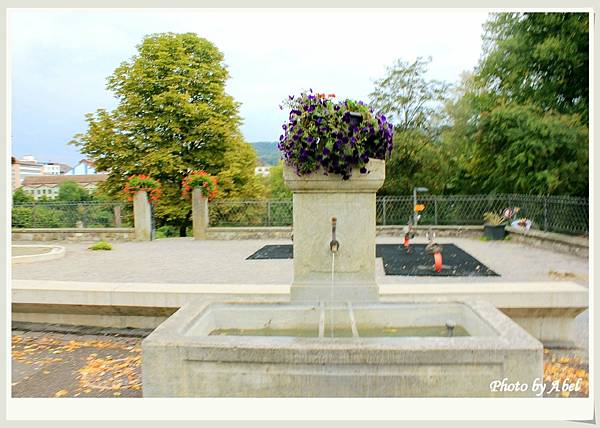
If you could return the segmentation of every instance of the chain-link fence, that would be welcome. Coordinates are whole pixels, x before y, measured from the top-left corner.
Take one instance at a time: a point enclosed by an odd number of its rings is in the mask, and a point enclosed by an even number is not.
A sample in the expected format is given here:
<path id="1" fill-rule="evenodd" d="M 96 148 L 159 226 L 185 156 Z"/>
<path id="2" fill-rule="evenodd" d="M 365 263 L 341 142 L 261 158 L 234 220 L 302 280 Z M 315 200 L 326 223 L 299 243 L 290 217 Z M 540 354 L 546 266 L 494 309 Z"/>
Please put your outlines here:
<path id="1" fill-rule="evenodd" d="M 100 228 L 123 227 L 133 227 L 133 208 L 131 203 L 124 202 L 104 201 L 72 202 L 45 201 L 32 203 L 16 204 L 12 206 L 12 228 L 19 228 Z"/>
<path id="2" fill-rule="evenodd" d="M 575 197 L 495 194 L 497 195 L 418 195 L 418 203 L 425 205 L 418 224 L 425 225 L 483 225 L 483 213 L 490 211 L 500 214 L 506 207 L 520 207 L 517 217 L 531 219 L 537 229 L 561 233 L 580 234 L 587 234 L 589 229 L 589 206 L 588 199 Z M 267 200 L 265 201 L 214 201 L 209 204 L 210 226 L 290 226 L 292 222 L 292 200 Z M 407 223 L 413 211 L 413 196 L 385 196 L 377 198 L 376 213 L 378 225 L 402 225 Z"/>
<path id="3" fill-rule="evenodd" d="M 229 200 L 231 201 L 214 201 L 209 204 L 209 222 L 210 226 L 217 227 L 238 226 L 236 227 L 253 226 L 290 226 L 292 223 L 292 200 L 267 200 L 245 201 Z"/>

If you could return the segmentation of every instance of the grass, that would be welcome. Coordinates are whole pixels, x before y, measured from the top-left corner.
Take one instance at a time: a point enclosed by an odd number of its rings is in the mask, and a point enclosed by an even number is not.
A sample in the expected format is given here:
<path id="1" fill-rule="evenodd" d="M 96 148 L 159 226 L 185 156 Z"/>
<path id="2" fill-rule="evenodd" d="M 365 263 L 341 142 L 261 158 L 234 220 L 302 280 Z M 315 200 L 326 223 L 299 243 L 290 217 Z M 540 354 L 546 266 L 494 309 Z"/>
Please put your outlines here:
<path id="1" fill-rule="evenodd" d="M 109 243 L 105 241 L 101 241 L 97 242 L 88 248 L 94 251 L 101 250 L 105 250 L 107 251 L 112 250 L 112 245 Z"/>

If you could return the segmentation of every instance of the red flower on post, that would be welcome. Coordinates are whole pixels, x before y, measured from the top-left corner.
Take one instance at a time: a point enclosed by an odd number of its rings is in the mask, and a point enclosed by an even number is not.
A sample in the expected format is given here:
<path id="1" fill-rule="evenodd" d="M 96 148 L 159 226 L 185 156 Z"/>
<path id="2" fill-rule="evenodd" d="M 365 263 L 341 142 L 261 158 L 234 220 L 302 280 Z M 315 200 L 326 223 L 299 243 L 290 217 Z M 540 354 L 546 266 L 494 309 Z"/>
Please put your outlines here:
<path id="1" fill-rule="evenodd" d="M 218 193 L 217 181 L 216 177 L 212 176 L 207 172 L 203 170 L 191 171 L 182 183 L 183 195 L 186 196 L 195 188 L 199 188 L 202 190 L 202 194 L 210 200 L 214 199 Z"/>
<path id="2" fill-rule="evenodd" d="M 143 174 L 137 174 L 129 177 L 126 184 L 125 183 L 124 192 L 129 195 L 128 201 L 133 201 L 133 196 L 136 192 L 141 191 L 146 191 L 148 194 L 148 198 L 150 203 L 154 203 L 159 199 L 161 191 L 159 181 L 148 176 Z"/>

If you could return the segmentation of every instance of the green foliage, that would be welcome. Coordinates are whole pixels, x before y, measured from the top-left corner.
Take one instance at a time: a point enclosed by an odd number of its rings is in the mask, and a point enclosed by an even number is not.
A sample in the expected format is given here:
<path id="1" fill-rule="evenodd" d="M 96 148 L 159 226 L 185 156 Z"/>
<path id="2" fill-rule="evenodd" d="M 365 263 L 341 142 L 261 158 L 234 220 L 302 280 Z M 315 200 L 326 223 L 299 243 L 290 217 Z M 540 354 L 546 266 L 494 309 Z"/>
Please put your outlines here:
<path id="1" fill-rule="evenodd" d="M 272 199 L 292 199 L 292 193 L 286 185 L 283 178 L 283 161 L 280 161 L 277 166 L 270 167 L 268 178 L 269 196 Z"/>
<path id="2" fill-rule="evenodd" d="M 551 112 L 543 113 L 533 106 L 515 105 L 499 105 L 492 110 L 481 115 L 476 142 L 475 159 L 477 182 L 484 193 L 583 194 L 587 194 L 588 160 L 588 141 L 587 128 L 581 125 L 575 117 Z"/>
<path id="3" fill-rule="evenodd" d="M 58 194 L 56 200 L 61 201 L 87 201 L 91 200 L 91 196 L 86 189 L 85 189 L 78 184 L 72 181 L 65 181 L 60 184 Z"/>
<path id="4" fill-rule="evenodd" d="M 30 203 L 34 201 L 34 199 L 33 195 L 27 193 L 21 188 L 17 188 L 13 193 L 12 198 L 13 204 L 17 204 Z"/>
<path id="5" fill-rule="evenodd" d="M 425 77 L 431 58 L 425 59 L 418 57 L 412 64 L 400 59 L 391 67 L 387 67 L 387 75 L 375 81 L 375 89 L 370 95 L 371 103 L 375 109 L 385 114 L 395 124 L 395 133 L 418 128 L 431 130 L 438 117 L 440 110 L 440 104 L 445 98 L 448 87 L 446 83 L 435 80 L 430 80 Z"/>
<path id="6" fill-rule="evenodd" d="M 103 189 L 112 195 L 118 194 L 124 186 L 126 178 L 135 174 L 145 174 L 161 181 L 161 197 L 156 205 L 155 214 L 159 225 L 166 224 L 182 227 L 190 223 L 190 202 L 181 197 L 181 182 L 190 170 L 204 170 L 219 177 L 222 197 L 245 197 L 250 192 L 255 197 L 262 197 L 260 182 L 254 175 L 256 156 L 252 148 L 243 142 L 239 129 L 238 104 L 225 91 L 225 83 L 228 77 L 222 54 L 212 43 L 191 33 L 181 34 L 166 33 L 147 36 L 137 48 L 137 54 L 128 61 L 122 63 L 108 79 L 107 88 L 115 94 L 119 105 L 112 111 L 100 110 L 86 116 L 88 124 L 87 133 L 76 135 L 72 142 L 87 156 L 95 162 L 98 171 L 110 171 L 108 179 L 103 185 Z M 243 154 L 235 153 L 242 145 L 247 147 Z M 236 165 L 231 165 L 232 158 Z"/>
<path id="7" fill-rule="evenodd" d="M 445 185 L 447 193 L 520 193 L 588 196 L 588 63 L 588 22 L 586 14 L 559 13 L 497 14 L 486 26 L 484 55 L 474 75 L 466 75 L 454 94 L 454 99 L 445 104 L 450 126 L 442 130 L 441 137 L 448 173 Z"/>
<path id="8" fill-rule="evenodd" d="M 587 124 L 589 96 L 589 51 L 588 30 L 589 26 L 588 13 L 498 13 L 485 25 L 484 44 L 484 58 L 479 67 L 478 77 L 487 91 L 496 93 L 516 103 L 533 104 L 537 106 L 543 111 L 553 110 L 562 114 L 580 114 L 583 123 Z"/>
<path id="9" fill-rule="evenodd" d="M 33 224 L 33 211 L 31 207 L 25 206 L 14 206 L 12 209 L 12 228 L 31 228 Z"/>
<path id="10" fill-rule="evenodd" d="M 443 103 L 446 98 L 449 84 L 426 78 L 427 70 L 432 58 L 424 59 L 420 57 L 411 63 L 398 59 L 395 64 L 387 69 L 387 75 L 375 82 L 375 88 L 370 97 L 371 102 L 375 108 L 381 111 L 394 121 L 394 143 L 391 157 L 386 163 L 386 180 L 378 194 L 385 195 L 403 195 L 410 194 L 414 186 L 426 186 L 434 193 L 442 193 L 445 189 L 447 170 L 447 161 L 438 137 L 443 121 Z"/>
<path id="11" fill-rule="evenodd" d="M 172 226 L 162 226 L 158 228 L 157 227 L 156 232 L 155 239 L 158 239 L 174 237 L 179 236 L 179 230 L 178 230 Z"/>
<path id="12" fill-rule="evenodd" d="M 383 195 L 404 195 L 411 194 L 413 187 L 423 186 L 429 188 L 431 193 L 443 193 L 445 180 L 443 178 L 446 173 L 446 160 L 439 143 L 433 139 L 425 130 L 412 129 L 398 132 L 394 134 L 394 147 L 391 157 L 386 163 L 386 179 L 378 194 Z"/>
<path id="13" fill-rule="evenodd" d="M 105 241 L 99 241 L 89 247 L 89 249 L 94 251 L 101 250 L 109 251 L 112 250 L 112 245 L 109 243 Z"/>

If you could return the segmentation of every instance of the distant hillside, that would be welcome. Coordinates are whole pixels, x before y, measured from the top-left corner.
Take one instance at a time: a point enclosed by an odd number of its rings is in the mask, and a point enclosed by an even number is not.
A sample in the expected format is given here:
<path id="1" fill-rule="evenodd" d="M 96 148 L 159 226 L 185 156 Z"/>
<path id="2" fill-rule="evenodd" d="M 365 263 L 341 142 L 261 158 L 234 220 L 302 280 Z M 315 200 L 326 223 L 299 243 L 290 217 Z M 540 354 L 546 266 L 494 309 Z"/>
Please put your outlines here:
<path id="1" fill-rule="evenodd" d="M 253 142 L 249 144 L 251 144 L 254 148 L 256 152 L 259 159 L 259 163 L 269 166 L 273 166 L 277 164 L 280 159 L 280 152 L 277 147 L 277 142 Z"/>

